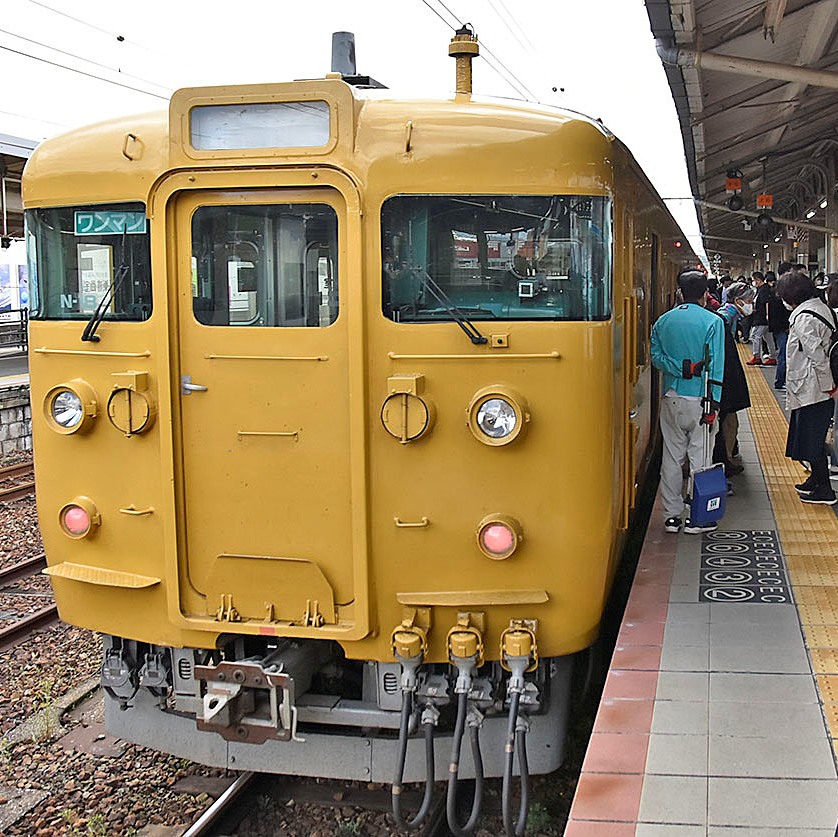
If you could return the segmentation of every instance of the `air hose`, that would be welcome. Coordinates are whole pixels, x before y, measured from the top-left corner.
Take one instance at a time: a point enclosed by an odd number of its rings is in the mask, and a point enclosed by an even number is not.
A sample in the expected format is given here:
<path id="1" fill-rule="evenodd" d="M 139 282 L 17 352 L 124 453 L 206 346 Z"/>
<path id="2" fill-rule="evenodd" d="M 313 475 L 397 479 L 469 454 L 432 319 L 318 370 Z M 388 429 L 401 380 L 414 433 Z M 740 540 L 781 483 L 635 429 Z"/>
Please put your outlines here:
<path id="1" fill-rule="evenodd" d="M 405 821 L 401 811 L 401 797 L 406 760 L 410 719 L 413 711 L 413 692 L 403 691 L 399 733 L 399 746 L 396 765 L 396 771 L 392 789 L 392 811 L 395 822 L 400 829 L 414 829 L 421 825 L 430 814 L 435 773 L 434 746 L 434 729 L 438 715 L 436 708 L 429 704 L 423 713 L 422 718 L 425 745 L 426 769 L 424 793 L 420 809 L 412 819 Z"/>
<path id="2" fill-rule="evenodd" d="M 502 789 L 502 810 L 505 833 L 508 837 L 521 837 L 525 833 L 529 802 L 529 778 L 526 745 L 527 723 L 525 719 L 519 719 L 520 692 L 516 691 L 511 694 L 505 750 L 505 762 Z M 517 820 L 513 822 L 511 810 L 512 794 L 513 760 L 517 750 L 521 776 L 521 792 L 520 805 Z"/>
<path id="3" fill-rule="evenodd" d="M 457 798 L 459 763 L 462 740 L 465 732 L 468 698 L 468 691 L 459 692 L 456 721 L 453 735 L 447 791 L 446 808 L 448 827 L 456 837 L 466 837 L 474 831 L 480 816 L 483 792 L 483 767 L 479 741 L 479 729 L 480 719 L 479 715 L 469 721 L 469 729 L 475 776 L 475 790 L 471 811 L 467 822 L 461 827 L 457 821 Z"/>

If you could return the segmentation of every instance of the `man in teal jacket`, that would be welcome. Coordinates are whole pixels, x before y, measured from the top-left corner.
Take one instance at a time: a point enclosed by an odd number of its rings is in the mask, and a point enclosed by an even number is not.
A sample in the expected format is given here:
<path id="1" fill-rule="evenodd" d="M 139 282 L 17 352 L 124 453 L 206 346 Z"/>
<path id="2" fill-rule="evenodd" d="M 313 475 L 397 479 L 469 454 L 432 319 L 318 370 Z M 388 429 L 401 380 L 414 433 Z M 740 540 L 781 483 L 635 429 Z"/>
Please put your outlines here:
<path id="1" fill-rule="evenodd" d="M 709 376 L 712 381 L 722 381 L 724 366 L 724 320 L 704 307 L 708 287 L 706 277 L 700 270 L 686 270 L 679 273 L 678 282 L 684 302 L 661 316 L 654 325 L 651 337 L 651 355 L 654 366 L 662 371 L 662 398 L 660 420 L 663 442 L 660 489 L 664 508 L 665 531 L 676 533 L 684 526 L 684 531 L 691 534 L 715 530 L 716 523 L 700 526 L 682 518 L 684 509 L 682 463 L 688 456 L 691 473 L 711 463 L 704 461 L 703 395 L 702 362 L 709 347 Z M 710 451 L 717 431 L 714 408 L 707 416 L 710 428 Z M 712 400 L 716 406 L 721 399 L 721 384 L 712 384 Z"/>

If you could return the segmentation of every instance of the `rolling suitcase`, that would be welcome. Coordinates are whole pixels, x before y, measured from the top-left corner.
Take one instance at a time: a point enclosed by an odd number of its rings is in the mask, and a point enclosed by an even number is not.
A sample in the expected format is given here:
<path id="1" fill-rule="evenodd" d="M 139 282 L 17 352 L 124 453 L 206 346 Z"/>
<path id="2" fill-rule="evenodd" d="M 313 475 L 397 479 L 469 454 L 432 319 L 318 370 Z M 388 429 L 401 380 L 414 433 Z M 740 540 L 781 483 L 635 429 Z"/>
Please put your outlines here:
<path id="1" fill-rule="evenodd" d="M 710 380 L 709 370 L 710 360 L 709 346 L 705 346 L 705 354 L 702 375 L 704 390 L 702 401 L 703 414 L 702 421 L 704 439 L 703 444 L 703 465 L 693 473 L 690 509 L 690 521 L 692 525 L 703 526 L 718 522 L 723 518 L 726 506 L 727 482 L 724 465 L 720 463 L 712 465 L 711 427 L 703 417 L 712 413 L 712 384 L 716 382 Z"/>

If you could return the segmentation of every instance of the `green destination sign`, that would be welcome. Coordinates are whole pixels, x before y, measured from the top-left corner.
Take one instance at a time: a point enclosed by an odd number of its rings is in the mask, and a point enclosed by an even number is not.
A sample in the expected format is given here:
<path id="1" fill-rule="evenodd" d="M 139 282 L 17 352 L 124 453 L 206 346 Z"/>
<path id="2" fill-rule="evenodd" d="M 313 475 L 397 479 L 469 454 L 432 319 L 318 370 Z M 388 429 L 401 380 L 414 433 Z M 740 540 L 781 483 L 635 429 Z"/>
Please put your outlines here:
<path id="1" fill-rule="evenodd" d="M 77 210 L 75 214 L 75 236 L 129 234 L 146 234 L 146 218 L 144 212 L 98 210 L 93 211 Z"/>

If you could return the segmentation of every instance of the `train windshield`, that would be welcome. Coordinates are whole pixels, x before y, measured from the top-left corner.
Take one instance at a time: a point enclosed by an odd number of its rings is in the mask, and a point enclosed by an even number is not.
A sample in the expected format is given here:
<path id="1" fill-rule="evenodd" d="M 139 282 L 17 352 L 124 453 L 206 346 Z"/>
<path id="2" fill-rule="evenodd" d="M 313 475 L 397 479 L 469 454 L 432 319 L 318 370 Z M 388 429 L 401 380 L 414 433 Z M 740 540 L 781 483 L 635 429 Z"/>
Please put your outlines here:
<path id="1" fill-rule="evenodd" d="M 611 312 L 611 203 L 606 197 L 579 195 L 545 196 L 465 195 L 402 195 L 389 198 L 382 207 L 383 311 L 388 318 L 401 322 L 426 322 L 451 319 L 451 306 L 468 319 L 591 321 L 609 319 Z M 441 288 L 451 305 L 441 305 L 432 288 Z"/>
<path id="2" fill-rule="evenodd" d="M 152 310 L 152 295 L 149 234 L 144 204 L 126 203 L 28 210 L 26 214 L 27 252 L 32 298 L 31 315 L 33 319 L 89 320 L 98 308 L 102 319 L 136 321 L 148 319 Z M 103 297 L 111 296 L 100 308 Z"/>

